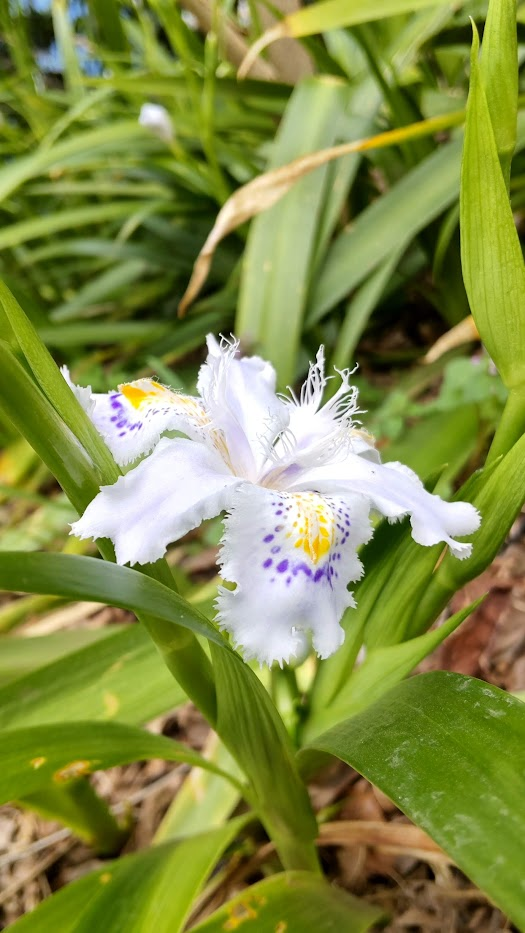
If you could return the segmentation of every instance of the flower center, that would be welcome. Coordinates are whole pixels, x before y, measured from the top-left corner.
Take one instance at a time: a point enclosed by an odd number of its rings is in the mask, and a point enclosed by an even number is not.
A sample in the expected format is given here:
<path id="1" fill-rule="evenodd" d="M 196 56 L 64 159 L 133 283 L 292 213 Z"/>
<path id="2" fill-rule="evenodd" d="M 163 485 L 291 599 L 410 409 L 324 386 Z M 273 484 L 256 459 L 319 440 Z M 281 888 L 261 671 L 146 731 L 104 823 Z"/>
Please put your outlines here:
<path id="1" fill-rule="evenodd" d="M 292 526 L 296 529 L 297 539 L 294 544 L 295 548 L 302 548 L 315 565 L 331 548 L 334 535 L 334 522 L 332 513 L 327 504 L 319 495 L 312 493 L 297 493 L 293 497 L 297 510 L 297 517 Z"/>

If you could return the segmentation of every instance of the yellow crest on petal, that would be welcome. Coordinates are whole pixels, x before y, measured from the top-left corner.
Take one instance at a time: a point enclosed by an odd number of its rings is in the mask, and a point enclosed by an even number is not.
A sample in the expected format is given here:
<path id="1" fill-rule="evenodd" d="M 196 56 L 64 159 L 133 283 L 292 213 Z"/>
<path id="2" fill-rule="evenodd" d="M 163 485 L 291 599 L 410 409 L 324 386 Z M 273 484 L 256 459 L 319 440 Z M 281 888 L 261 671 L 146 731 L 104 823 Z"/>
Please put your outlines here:
<path id="1" fill-rule="evenodd" d="M 293 524 L 298 537 L 295 543 L 295 548 L 301 548 L 315 565 L 329 551 L 333 543 L 334 535 L 334 518 L 328 505 L 319 495 L 312 493 L 296 494 L 292 497 L 297 509 L 297 515 L 294 519 Z"/>

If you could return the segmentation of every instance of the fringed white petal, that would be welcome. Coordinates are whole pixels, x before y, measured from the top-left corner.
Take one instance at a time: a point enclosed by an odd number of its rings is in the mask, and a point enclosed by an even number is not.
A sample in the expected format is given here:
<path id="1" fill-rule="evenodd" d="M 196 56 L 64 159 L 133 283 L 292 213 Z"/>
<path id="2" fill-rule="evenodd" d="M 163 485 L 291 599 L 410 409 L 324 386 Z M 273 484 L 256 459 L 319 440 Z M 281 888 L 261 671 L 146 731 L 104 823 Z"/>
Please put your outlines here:
<path id="1" fill-rule="evenodd" d="M 163 438 L 150 456 L 111 486 L 104 486 L 87 508 L 83 516 L 72 525 L 72 533 L 81 538 L 109 538 L 114 542 L 118 564 L 141 564 L 153 562 L 163 556 L 169 544 L 200 524 L 203 520 L 214 516 L 230 506 L 235 488 L 242 482 L 228 470 L 221 458 L 214 450 L 192 440 Z"/>
<path id="2" fill-rule="evenodd" d="M 92 392 L 91 386 L 84 387 L 76 385 L 71 378 L 69 368 L 64 364 L 60 369 L 60 371 L 68 385 L 71 389 L 82 407 L 91 419 L 92 418 L 95 405 L 94 396 Z"/>
<path id="3" fill-rule="evenodd" d="M 213 336 L 208 336 L 207 341 L 209 353 L 206 363 L 201 367 L 198 383 L 198 389 L 206 409 L 215 428 L 222 432 L 233 469 L 240 475 L 255 482 L 258 478 L 276 437 L 288 424 L 288 414 L 286 406 L 275 394 L 276 374 L 272 366 L 258 357 L 237 358 L 238 342 L 222 340 L 220 345 Z"/>
<path id="4" fill-rule="evenodd" d="M 65 373 L 65 377 L 111 451 L 118 465 L 128 464 L 152 450 L 162 434 L 168 431 L 179 431 L 196 440 L 206 440 L 210 433 L 209 419 L 199 399 L 176 393 L 151 379 L 141 379 L 119 386 L 119 390 L 105 394 L 91 394 L 91 390 L 73 385 Z"/>
<path id="5" fill-rule="evenodd" d="M 449 545 L 451 552 L 460 559 L 470 556 L 472 548 L 470 544 L 457 542 L 453 536 L 472 534 L 480 525 L 480 515 L 471 504 L 463 502 L 446 502 L 438 496 L 428 493 L 415 473 L 403 464 L 397 463 L 378 464 L 356 455 L 348 454 L 345 459 L 305 471 L 289 487 L 294 490 L 310 489 L 342 495 L 357 493 L 368 498 L 371 507 L 390 519 L 397 519 L 409 514 L 412 527 L 412 536 L 417 543 L 428 546 L 443 542 Z"/>
<path id="6" fill-rule="evenodd" d="M 360 423 L 354 420 L 354 416 L 360 413 L 358 406 L 358 389 L 350 384 L 351 370 L 337 371 L 337 375 L 325 377 L 324 347 L 320 347 L 315 363 L 311 364 L 307 378 L 298 396 L 290 389 L 290 398 L 284 399 L 289 415 L 289 423 L 287 431 L 275 446 L 275 453 L 279 459 L 281 467 L 285 464 L 289 466 L 296 465 L 302 469 L 312 467 L 331 460 L 349 451 L 375 461 L 380 459 L 375 449 L 373 437 L 360 428 Z M 331 379 L 340 379 L 340 385 L 323 406 L 322 400 L 325 389 Z"/>
<path id="7" fill-rule="evenodd" d="M 308 493 L 291 495 L 246 484 L 236 492 L 230 513 L 226 520 L 220 557 L 223 579 L 236 584 L 236 590 L 222 589 L 217 603 L 219 625 L 230 632 L 235 644 L 242 647 L 243 656 L 270 664 L 275 661 L 282 663 L 302 654 L 306 635 L 310 632 L 314 648 L 321 657 L 329 656 L 343 643 L 344 632 L 339 623 L 344 610 L 355 603 L 347 585 L 361 576 L 362 570 L 356 551 L 371 535 L 368 502 L 358 495 L 345 499 Z"/>

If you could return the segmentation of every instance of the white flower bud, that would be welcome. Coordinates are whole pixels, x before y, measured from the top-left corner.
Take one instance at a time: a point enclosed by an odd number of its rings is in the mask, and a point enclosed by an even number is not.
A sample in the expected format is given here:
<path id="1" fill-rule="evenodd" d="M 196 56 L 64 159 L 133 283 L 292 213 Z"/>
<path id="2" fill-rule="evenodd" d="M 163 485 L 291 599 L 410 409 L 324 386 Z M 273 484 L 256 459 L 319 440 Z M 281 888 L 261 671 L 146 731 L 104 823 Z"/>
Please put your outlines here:
<path id="1" fill-rule="evenodd" d="M 174 130 L 171 118 L 167 110 L 161 105 L 151 103 L 147 103 L 142 106 L 139 117 L 139 124 L 148 129 L 166 143 L 171 143 L 174 139 Z"/>

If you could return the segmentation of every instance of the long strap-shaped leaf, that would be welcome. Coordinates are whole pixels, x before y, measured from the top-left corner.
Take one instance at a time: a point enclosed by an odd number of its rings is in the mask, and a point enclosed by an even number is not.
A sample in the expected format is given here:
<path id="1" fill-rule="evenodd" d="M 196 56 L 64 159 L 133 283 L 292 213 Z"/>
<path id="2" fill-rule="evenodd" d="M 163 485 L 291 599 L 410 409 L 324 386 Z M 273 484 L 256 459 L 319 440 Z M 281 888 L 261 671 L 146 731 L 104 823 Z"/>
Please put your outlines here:
<path id="1" fill-rule="evenodd" d="M 0 803 L 35 793 L 53 783 L 60 785 L 98 770 L 147 759 L 160 758 L 169 761 L 178 761 L 201 767 L 219 773 L 220 769 L 186 746 L 167 738 L 130 726 L 118 723 L 75 722 L 32 727 L 0 733 L 2 764 L 0 776 Z"/>
<path id="2" fill-rule="evenodd" d="M 139 725 L 181 705 L 188 698 L 164 665 L 154 643 L 141 625 L 129 625 L 120 630 L 115 625 L 98 631 L 106 634 L 93 642 L 63 653 L 61 657 L 46 661 L 47 641 L 60 644 L 60 636 L 83 633 L 87 630 L 74 630 L 56 635 L 19 639 L 3 638 L 1 648 L 1 667 L 6 668 L 13 660 L 13 643 L 20 654 L 24 648 L 31 653 L 31 659 L 42 652 L 38 668 L 15 678 L 0 687 L 0 729 L 13 729 L 44 724 L 90 720 L 116 721 Z"/>
<path id="3" fill-rule="evenodd" d="M 258 933 L 331 933 L 337 929 L 349 933 L 363 933 L 382 918 L 381 910 L 353 897 L 345 891 L 329 885 L 323 880 L 305 872 L 285 872 L 266 879 L 242 892 L 192 930 L 196 933 L 222 933 L 236 928 L 247 920 L 247 931 Z"/>
<path id="4" fill-rule="evenodd" d="M 367 710 L 329 730 L 313 741 L 310 748 L 337 756 L 355 768 L 382 790 L 418 825 L 427 831 L 461 868 L 522 930 L 525 926 L 525 810 L 525 704 L 495 687 L 475 679 L 448 672 L 435 672 L 413 678 L 399 685 Z"/>
<path id="5" fill-rule="evenodd" d="M 296 865 L 315 867 L 315 857 L 312 842 L 316 834 L 316 825 L 305 788 L 299 776 L 285 729 L 270 698 L 255 675 L 228 646 L 209 621 L 164 585 L 133 570 L 96 559 L 71 555 L 6 553 L 0 554 L 0 588 L 30 592 L 42 592 L 103 602 L 139 612 L 145 612 L 205 636 L 217 649 L 213 654 L 219 702 L 217 730 L 250 779 L 256 798 L 252 801 L 259 809 L 278 844 L 285 862 L 291 857 Z"/>
<path id="6" fill-rule="evenodd" d="M 67 597 L 74 600 L 87 600 L 127 609 L 133 612 L 150 614 L 201 635 L 227 649 L 226 643 L 210 622 L 183 599 L 163 584 L 129 568 L 109 563 L 96 558 L 74 555 L 39 553 L 4 552 L 0 554 L 0 589 L 33 593 L 42 593 Z"/>
<path id="7" fill-rule="evenodd" d="M 223 851 L 235 837 L 245 820 L 240 818 L 210 832 L 190 838 L 179 843 L 168 843 L 119 859 L 67 886 L 44 902 L 32 913 L 21 918 L 13 927 L 16 933 L 34 933 L 45 930 L 53 930 L 59 933 L 86 933 L 99 930 L 109 933 L 150 933 L 178 933 L 182 927 L 197 893 Z"/>

